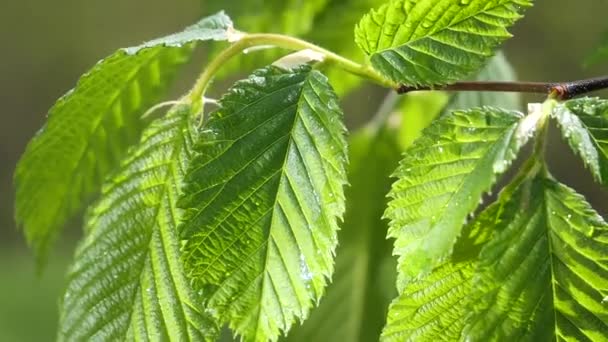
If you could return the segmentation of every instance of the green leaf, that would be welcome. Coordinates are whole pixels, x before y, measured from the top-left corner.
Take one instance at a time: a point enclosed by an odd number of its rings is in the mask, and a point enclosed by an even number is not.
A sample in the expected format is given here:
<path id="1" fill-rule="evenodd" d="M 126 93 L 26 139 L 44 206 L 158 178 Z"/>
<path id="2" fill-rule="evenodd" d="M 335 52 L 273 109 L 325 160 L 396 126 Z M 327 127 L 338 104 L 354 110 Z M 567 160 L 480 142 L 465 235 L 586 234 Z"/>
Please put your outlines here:
<path id="1" fill-rule="evenodd" d="M 395 275 L 395 261 L 391 254 L 392 250 L 390 241 L 386 239 L 387 224 L 381 218 L 387 202 L 386 194 L 390 189 L 390 174 L 398 164 L 401 152 L 398 142 L 398 128 L 386 126 L 378 130 L 371 127 L 363 127 L 349 138 L 350 156 L 349 180 L 351 184 L 346 190 L 347 208 L 344 223 L 339 234 L 340 244 L 337 249 L 336 268 L 332 283 L 329 287 L 318 308 L 314 309 L 303 325 L 292 330 L 286 341 L 378 341 L 382 327 L 384 326 L 389 302 L 396 295 L 394 287 Z"/>
<path id="2" fill-rule="evenodd" d="M 221 108 L 213 113 L 196 148 L 198 155 L 191 165 L 181 203 L 190 212 L 180 232 L 184 240 L 183 255 L 188 274 L 202 291 L 208 310 L 222 323 L 226 323 L 247 341 L 276 340 L 281 332 L 287 332 L 297 319 L 304 320 L 313 306 L 321 297 L 333 269 L 333 255 L 337 241 L 338 220 L 344 211 L 343 186 L 346 182 L 346 147 L 342 117 L 335 95 L 323 75 L 306 65 L 289 71 L 270 66 L 256 72 L 246 80 L 237 83 L 220 102 Z"/>
<path id="3" fill-rule="evenodd" d="M 583 160 L 585 164 L 590 170 L 597 181 L 604 185 L 608 185 L 608 101 L 595 98 L 585 98 L 568 101 L 557 105 L 551 116 L 556 119 L 564 137 L 571 147 Z"/>
<path id="4" fill-rule="evenodd" d="M 100 185 L 108 173 L 116 167 L 130 145 L 136 143 L 146 122 L 140 118 L 143 111 L 156 102 L 166 89 L 177 69 L 187 61 L 192 51 L 192 45 L 182 45 L 195 40 L 224 39 L 226 29 L 232 26 L 229 18 L 221 13 L 203 20 L 183 32 L 150 42 L 134 48 L 122 49 L 100 62 L 81 78 L 75 88 L 57 101 L 49 113 L 48 121 L 41 131 L 32 139 L 17 166 L 14 178 L 16 190 L 16 221 L 24 230 L 28 241 L 40 259 L 45 255 L 54 239 L 66 221 L 80 210 L 89 198 L 98 192 Z"/>
<path id="5" fill-rule="evenodd" d="M 476 263 L 470 262 L 448 263 L 442 266 L 423 278 L 408 285 L 396 300 L 391 305 L 389 313 L 387 326 L 383 332 L 381 341 L 393 341 L 397 342 L 408 341 L 459 341 L 460 332 L 464 325 L 464 319 L 466 315 L 466 306 L 462 304 L 470 294 L 470 282 Z"/>
<path id="6" fill-rule="evenodd" d="M 457 109 L 465 109 L 473 107 L 492 106 L 510 110 L 519 110 L 522 104 L 521 93 L 481 92 L 460 92 L 453 96 L 448 106 L 447 112 Z M 477 75 L 471 80 L 478 81 L 516 81 L 517 79 L 515 72 L 503 53 L 500 50 Z"/>
<path id="7" fill-rule="evenodd" d="M 449 257 L 468 215 L 475 210 L 482 195 L 490 190 L 496 179 L 496 175 L 503 173 L 516 157 L 519 150 L 535 134 L 538 118 L 532 115 L 522 120 L 522 113 L 487 107 L 465 111 L 457 111 L 438 120 L 424 132 L 422 137 L 409 149 L 394 176 L 398 178 L 390 194 L 391 200 L 385 215 L 390 220 L 389 237 L 396 238 L 395 254 L 399 255 L 399 273 L 398 288 L 402 289 L 406 282 L 430 271 Z"/>
<path id="8" fill-rule="evenodd" d="M 480 256 L 480 264 L 473 279 L 474 291 L 477 297 L 472 300 L 472 311 L 464 336 L 469 340 L 518 340 L 541 341 L 547 340 L 582 341 L 599 341 L 608 339 L 608 312 L 602 302 L 608 293 L 608 260 L 605 255 L 608 250 L 608 225 L 585 201 L 583 197 L 567 187 L 551 179 L 539 176 L 526 182 L 507 198 L 493 225 L 488 227 L 496 232 L 492 240 L 483 247 Z"/>
<path id="9" fill-rule="evenodd" d="M 454 254 L 451 259 L 435 269 L 429 274 L 408 284 L 398 298 L 394 300 L 390 307 L 387 324 L 382 335 L 382 341 L 429 341 L 448 340 L 453 341 L 460 340 L 461 332 L 465 325 L 468 312 L 469 297 L 473 296 L 471 280 L 478 263 L 477 258 L 482 246 L 491 238 L 487 226 L 493 225 L 496 214 L 500 208 L 500 203 L 496 203 L 486 209 L 470 224 L 466 227 L 465 232 L 456 245 Z"/>
<path id="10" fill-rule="evenodd" d="M 483 66 L 500 44 L 511 36 L 506 29 L 521 17 L 522 9 L 532 5 L 531 0 L 393 0 L 363 17 L 355 31 L 356 43 L 370 56 L 373 67 L 392 80 L 411 85 L 429 86 L 446 84 L 466 78 Z"/>
<path id="11" fill-rule="evenodd" d="M 60 340 L 98 340 L 153 339 L 208 340 L 215 336 L 215 327 L 210 318 L 201 309 L 200 302 L 188 284 L 179 259 L 179 242 L 177 229 L 182 212 L 175 207 L 178 194 L 191 153 L 193 134 L 191 123 L 191 107 L 179 104 L 166 117 L 156 120 L 144 132 L 140 144 L 129 152 L 119 171 L 104 186 L 101 199 L 90 209 L 86 223 L 86 237 L 77 250 L 74 263 L 69 273 L 68 283 L 61 310 Z"/>

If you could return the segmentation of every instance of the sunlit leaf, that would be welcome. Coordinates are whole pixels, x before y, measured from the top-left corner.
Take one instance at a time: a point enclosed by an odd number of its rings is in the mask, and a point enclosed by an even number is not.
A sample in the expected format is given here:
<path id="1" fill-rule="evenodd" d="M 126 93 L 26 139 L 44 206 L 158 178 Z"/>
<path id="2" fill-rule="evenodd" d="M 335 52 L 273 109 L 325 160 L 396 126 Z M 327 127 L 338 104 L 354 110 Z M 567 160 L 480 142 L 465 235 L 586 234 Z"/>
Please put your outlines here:
<path id="1" fill-rule="evenodd" d="M 402 289 L 406 282 L 433 269 L 449 256 L 468 215 L 476 209 L 482 195 L 491 189 L 497 176 L 506 170 L 521 148 L 534 134 L 536 127 L 533 117 L 522 120 L 522 113 L 485 107 L 466 111 L 457 111 L 441 118 L 431 125 L 406 153 L 394 176 L 398 178 L 390 194 L 391 200 L 385 215 L 390 221 L 389 237 L 396 238 L 395 252 L 399 257 L 399 276 L 398 287 Z"/>
<path id="2" fill-rule="evenodd" d="M 401 153 L 397 140 L 397 127 L 393 127 L 389 124 L 379 129 L 367 126 L 352 135 L 349 140 L 350 155 L 349 186 L 346 191 L 347 207 L 344 223 L 338 236 L 340 243 L 337 250 L 336 269 L 333 279 L 319 307 L 313 310 L 310 316 L 301 327 L 294 328 L 286 339 L 290 342 L 327 341 L 378 341 L 382 327 L 384 326 L 389 302 L 394 297 L 395 265 L 390 241 L 386 239 L 387 224 L 381 218 L 387 202 L 386 195 L 390 189 L 390 174 L 398 163 Z"/>
<path id="3" fill-rule="evenodd" d="M 432 342 L 440 340 L 460 340 L 461 332 L 465 325 L 469 311 L 468 304 L 474 295 L 471 281 L 478 264 L 478 255 L 482 247 L 490 239 L 491 231 L 487 228 L 494 224 L 495 217 L 500 208 L 500 202 L 487 208 L 471 223 L 466 227 L 463 235 L 457 243 L 452 258 L 435 269 L 429 274 L 407 284 L 401 294 L 391 303 L 387 324 L 382 335 L 382 341 L 427 341 Z"/>
<path id="4" fill-rule="evenodd" d="M 501 210 L 496 217 L 496 225 L 487 227 L 497 233 L 483 248 L 479 260 L 479 266 L 473 279 L 473 289 L 472 311 L 464 335 L 471 340 L 521 340 L 538 341 L 551 340 L 574 341 L 600 341 L 608 338 L 608 312 L 602 302 L 608 293 L 608 261 L 606 257 L 608 249 L 608 224 L 586 203 L 585 199 L 566 186 L 538 175 L 535 179 L 525 182 L 505 200 Z"/>
<path id="5" fill-rule="evenodd" d="M 246 80 L 237 83 L 220 102 L 220 109 L 213 113 L 204 130 L 196 150 L 198 154 L 190 169 L 182 203 L 190 212 L 180 232 L 184 241 L 183 256 L 188 274 L 202 292 L 207 309 L 222 323 L 226 323 L 247 341 L 276 340 L 281 332 L 287 332 L 296 321 L 305 319 L 311 309 L 324 293 L 327 280 L 333 273 L 333 256 L 337 241 L 338 220 L 344 211 L 343 186 L 346 182 L 346 147 L 342 117 L 335 95 L 323 75 L 306 65 L 290 71 L 272 67 L 259 70 Z"/>
<path id="6" fill-rule="evenodd" d="M 533 4 L 530 0 L 393 0 L 366 15 L 356 27 L 355 36 L 357 44 L 370 56 L 372 66 L 393 81 L 413 85 L 441 85 L 466 78 L 483 66 L 500 44 L 511 36 L 506 29 L 521 17 L 522 9 Z"/>

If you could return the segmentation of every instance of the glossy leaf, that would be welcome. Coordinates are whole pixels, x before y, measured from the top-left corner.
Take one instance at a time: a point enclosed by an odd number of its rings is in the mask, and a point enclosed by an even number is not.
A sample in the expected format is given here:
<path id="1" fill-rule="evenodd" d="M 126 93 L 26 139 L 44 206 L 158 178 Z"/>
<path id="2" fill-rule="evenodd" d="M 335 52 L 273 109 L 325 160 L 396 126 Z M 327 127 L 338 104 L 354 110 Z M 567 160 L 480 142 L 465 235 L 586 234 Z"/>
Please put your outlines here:
<path id="1" fill-rule="evenodd" d="M 179 260 L 179 242 L 177 228 L 182 212 L 176 208 L 177 197 L 190 156 L 193 137 L 190 106 L 181 105 L 171 110 L 167 117 L 156 120 L 144 132 L 140 144 L 129 152 L 118 173 L 105 184 L 101 198 L 90 210 L 86 223 L 86 237 L 79 247 L 69 274 L 67 288 L 61 308 L 60 340 L 111 340 L 152 339 L 209 340 L 215 336 L 215 325 L 203 311 L 199 300 L 190 287 Z"/>
<path id="2" fill-rule="evenodd" d="M 521 148 L 535 134 L 536 124 L 534 116 L 523 119 L 521 113 L 486 107 L 465 111 L 458 111 L 441 118 L 431 125 L 406 153 L 394 176 L 398 178 L 390 194 L 391 200 L 385 215 L 390 220 L 389 237 L 396 238 L 395 254 L 399 255 L 399 272 L 398 289 L 402 288 L 411 279 L 429 272 L 449 257 L 468 215 L 476 209 L 482 195 L 491 189 L 497 175 L 503 173 L 514 159 Z"/>
<path id="3" fill-rule="evenodd" d="M 333 273 L 333 256 L 337 241 L 338 221 L 344 210 L 343 186 L 346 182 L 346 147 L 342 117 L 335 95 L 323 75 L 306 65 L 290 71 L 272 67 L 259 70 L 246 80 L 237 83 L 220 102 L 220 109 L 213 113 L 196 148 L 198 155 L 191 165 L 182 203 L 190 212 L 180 232 L 184 240 L 183 257 L 189 276 L 202 291 L 207 309 L 222 323 L 226 323 L 246 341 L 276 340 L 281 332 L 287 332 L 296 321 L 305 319 L 311 309 L 324 293 L 327 280 Z"/>
<path id="4" fill-rule="evenodd" d="M 155 103 L 166 89 L 177 69 L 188 60 L 193 46 L 187 43 L 197 40 L 224 39 L 226 30 L 231 26 L 230 20 L 222 13 L 204 19 L 181 33 L 161 38 L 134 48 L 122 49 L 100 62 L 81 78 L 76 87 L 59 100 L 50 110 L 48 121 L 41 131 L 31 140 L 15 171 L 16 201 L 15 217 L 18 224 L 23 227 L 28 241 L 39 257 L 43 257 L 57 234 L 68 219 L 78 212 L 91 197 L 99 191 L 99 187 L 108 173 L 115 168 L 124 155 L 127 148 L 138 141 L 142 129 L 147 123 L 139 117 L 150 106 Z"/>
<path id="5" fill-rule="evenodd" d="M 387 224 L 381 218 L 387 202 L 386 195 L 390 189 L 390 174 L 398 163 L 401 153 L 397 138 L 398 128 L 386 125 L 379 129 L 369 126 L 363 127 L 349 138 L 350 157 L 349 180 L 350 184 L 346 191 L 347 207 L 344 223 L 339 234 L 340 244 L 337 249 L 336 270 L 332 281 L 318 308 L 314 309 L 303 325 L 292 330 L 287 338 L 288 342 L 329 341 L 378 341 L 382 327 L 384 326 L 389 302 L 396 294 L 394 287 L 396 262 L 391 255 L 392 250 L 390 241 L 386 239 Z"/>
<path id="6" fill-rule="evenodd" d="M 484 246 L 480 255 L 480 264 L 473 279 L 474 292 L 478 297 L 472 303 L 472 313 L 465 331 L 466 338 L 472 340 L 528 340 L 599 341 L 608 338 L 608 314 L 602 301 L 608 293 L 608 260 L 605 255 L 608 248 L 608 225 L 585 201 L 582 197 L 569 188 L 552 180 L 538 176 L 534 179 L 523 183 L 505 202 L 495 221 L 497 225 L 488 228 L 496 231 L 492 241 Z"/>
<path id="7" fill-rule="evenodd" d="M 557 120 L 562 132 L 563 136 L 569 144 L 575 153 L 579 155 L 590 170 L 597 181 L 604 185 L 608 185 L 608 101 L 595 98 L 583 98 L 569 101 L 558 105 L 552 113 L 552 117 Z"/>
<path id="8" fill-rule="evenodd" d="M 483 66 L 500 44 L 511 36 L 506 29 L 521 17 L 522 9 L 531 5 L 531 0 L 393 0 L 367 14 L 356 27 L 355 36 L 357 44 L 370 56 L 372 66 L 393 81 L 413 85 L 441 85 L 466 78 Z"/>

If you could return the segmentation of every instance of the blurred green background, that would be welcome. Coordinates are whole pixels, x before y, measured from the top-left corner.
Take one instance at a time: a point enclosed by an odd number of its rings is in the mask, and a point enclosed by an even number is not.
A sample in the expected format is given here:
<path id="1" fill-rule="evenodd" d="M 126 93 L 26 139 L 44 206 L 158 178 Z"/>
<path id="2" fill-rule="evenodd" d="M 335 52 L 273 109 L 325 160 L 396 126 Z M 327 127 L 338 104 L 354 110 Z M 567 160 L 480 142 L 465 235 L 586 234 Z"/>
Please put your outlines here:
<path id="1" fill-rule="evenodd" d="M 12 175 L 14 167 L 28 140 L 43 124 L 46 112 L 58 97 L 74 86 L 79 76 L 97 61 L 118 48 L 137 44 L 151 38 L 175 31 L 197 20 L 206 11 L 200 0 L 148 1 L 133 0 L 129 1 L 114 0 L 98 1 L 57 0 L 53 1 L 29 0 L 9 1 L 0 2 L 0 103 L 2 107 L 2 119 L 0 125 L 0 246 L 0 341 L 46 341 L 54 339 L 57 316 L 56 307 L 73 246 L 79 235 L 79 223 L 75 221 L 65 234 L 42 275 L 37 276 L 31 256 L 13 220 L 13 198 Z M 548 81 L 569 80 L 608 74 L 608 63 L 586 70 L 581 67 L 581 62 L 597 43 L 603 31 L 608 28 L 603 19 L 608 10 L 608 0 L 569 1 L 565 0 L 540 1 L 514 29 L 515 38 L 506 44 L 505 51 L 521 80 Z M 603 215 L 608 214 L 608 191 L 603 193 L 593 183 L 589 175 L 556 135 L 552 133 L 549 154 L 553 172 L 558 178 L 582 192 Z M 344 107 L 350 122 L 362 122 L 352 115 L 370 115 L 385 93 L 369 86 L 344 99 Z M 204 62 L 204 54 L 200 54 L 182 75 L 174 90 L 174 94 L 185 92 Z M 526 101 L 542 101 L 542 97 L 526 97 Z M 223 0 L 234 7 L 239 0 Z M 351 114 L 351 109 L 357 109 L 356 114 Z"/>

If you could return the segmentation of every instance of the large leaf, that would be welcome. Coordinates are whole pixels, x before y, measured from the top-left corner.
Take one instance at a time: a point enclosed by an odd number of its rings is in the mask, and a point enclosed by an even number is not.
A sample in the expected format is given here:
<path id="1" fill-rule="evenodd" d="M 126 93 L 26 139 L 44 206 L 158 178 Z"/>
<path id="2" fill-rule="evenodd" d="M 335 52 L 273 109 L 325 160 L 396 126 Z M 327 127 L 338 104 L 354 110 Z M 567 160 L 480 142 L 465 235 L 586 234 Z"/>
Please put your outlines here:
<path id="1" fill-rule="evenodd" d="M 333 255 L 337 240 L 337 222 L 344 210 L 343 186 L 345 182 L 346 147 L 342 117 L 335 95 L 323 75 L 306 65 L 290 71 L 270 67 L 257 71 L 249 78 L 236 84 L 221 101 L 221 108 L 212 115 L 197 146 L 198 157 L 192 162 L 182 203 L 190 211 L 181 232 L 184 241 L 183 256 L 188 274 L 202 291 L 208 310 L 221 322 L 225 322 L 247 341 L 276 340 L 281 331 L 286 332 L 296 320 L 307 318 L 310 309 L 322 296 L 329 276 L 333 273 Z"/>
<path id="2" fill-rule="evenodd" d="M 142 129 L 146 122 L 140 118 L 143 111 L 158 100 L 168 85 L 179 66 L 187 61 L 192 51 L 192 45 L 187 43 L 197 40 L 224 39 L 227 28 L 231 27 L 231 22 L 223 13 L 202 20 L 180 33 L 150 42 L 134 48 L 122 49 L 100 62 L 80 79 L 77 86 L 58 101 L 50 110 L 48 121 L 42 130 L 33 138 L 18 165 L 15 174 L 16 196 L 16 222 L 24 228 L 27 239 L 38 256 L 43 256 L 49 247 L 50 243 L 67 220 L 82 208 L 86 201 L 97 192 L 104 178 L 119 162 L 129 146 L 138 141 Z"/>
<path id="3" fill-rule="evenodd" d="M 564 137 L 574 151 L 579 155 L 590 170 L 597 181 L 604 185 L 608 185 L 608 101 L 595 98 L 584 98 L 570 101 L 557 105 L 551 116 L 556 119 L 562 131 Z"/>
<path id="4" fill-rule="evenodd" d="M 200 302 L 189 286 L 179 259 L 179 242 L 177 229 L 182 212 L 176 208 L 178 194 L 191 153 L 192 134 L 190 106 L 180 105 L 170 111 L 166 118 L 159 119 L 144 131 L 140 145 L 130 151 L 119 172 L 105 184 L 101 200 L 90 209 L 86 224 L 87 235 L 77 250 L 74 264 L 70 269 L 68 284 L 61 310 L 60 340 L 85 340 L 164 339 L 197 340 L 210 339 L 215 334 L 215 327 L 201 309 Z"/>
<path id="5" fill-rule="evenodd" d="M 475 210 L 482 195 L 490 190 L 496 179 L 496 175 L 505 171 L 522 147 L 535 132 L 538 117 L 530 116 L 522 120 L 522 113 L 486 107 L 465 111 L 457 111 L 438 120 L 424 132 L 422 136 L 406 154 L 394 176 L 398 178 L 390 194 L 391 200 L 385 215 L 390 221 L 389 237 L 396 238 L 395 252 L 399 257 L 399 275 L 398 286 L 401 290 L 405 283 L 412 278 L 428 272 L 448 257 L 468 215 Z"/>
<path id="6" fill-rule="evenodd" d="M 487 227 L 497 232 L 491 241 L 484 246 L 480 255 L 480 264 L 473 280 L 476 299 L 472 300 L 472 313 L 465 331 L 466 338 L 473 341 L 498 340 L 518 340 L 541 341 L 547 340 L 582 341 L 599 341 L 608 339 L 608 312 L 602 302 L 608 293 L 608 224 L 585 202 L 584 198 L 565 186 L 541 175 L 521 185 L 508 199 L 496 216 L 495 225 Z"/>
<path id="7" fill-rule="evenodd" d="M 393 0 L 366 15 L 356 27 L 355 35 L 357 44 L 371 57 L 371 63 L 376 69 L 394 81 L 414 85 L 438 85 L 464 79 L 480 68 L 493 54 L 498 45 L 511 36 L 507 30 L 520 17 L 522 9 L 531 5 L 531 0 Z"/>
<path id="8" fill-rule="evenodd" d="M 401 152 L 397 138 L 398 128 L 387 125 L 379 130 L 369 127 L 364 127 L 349 138 L 350 160 L 349 178 L 350 184 L 346 192 L 347 206 L 345 220 L 339 235 L 340 244 L 337 250 L 336 269 L 333 280 L 321 302 L 319 307 L 313 310 L 310 317 L 299 327 L 290 332 L 288 341 L 377 341 L 385 321 L 389 302 L 394 297 L 395 263 L 391 255 L 391 243 L 386 238 L 387 225 L 381 218 L 387 202 L 386 194 L 390 189 L 390 173 L 397 165 Z"/>

